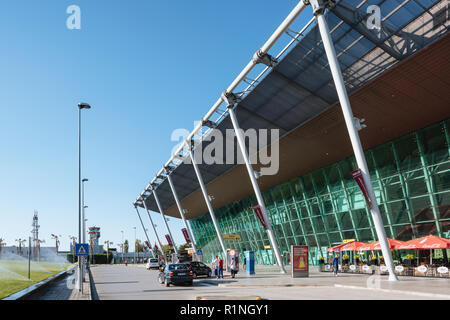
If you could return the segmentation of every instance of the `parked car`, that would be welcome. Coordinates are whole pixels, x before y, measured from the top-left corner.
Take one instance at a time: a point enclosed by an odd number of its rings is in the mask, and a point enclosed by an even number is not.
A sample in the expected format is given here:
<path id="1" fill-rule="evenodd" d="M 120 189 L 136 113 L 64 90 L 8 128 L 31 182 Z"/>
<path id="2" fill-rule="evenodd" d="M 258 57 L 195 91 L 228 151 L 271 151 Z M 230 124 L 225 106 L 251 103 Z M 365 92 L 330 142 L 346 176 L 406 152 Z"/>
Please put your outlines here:
<path id="1" fill-rule="evenodd" d="M 159 260 L 156 258 L 149 258 L 147 263 L 146 266 L 147 270 L 154 269 L 159 269 Z"/>
<path id="2" fill-rule="evenodd" d="M 189 269 L 189 266 L 185 264 L 167 264 L 162 272 L 159 273 L 158 279 L 160 284 L 165 284 L 166 287 L 168 287 L 172 284 L 178 284 L 185 283 L 191 285 L 193 284 L 193 271 Z"/>
<path id="3" fill-rule="evenodd" d="M 194 279 L 198 277 L 199 276 L 205 276 L 209 278 L 211 277 L 212 273 L 212 272 L 211 268 L 204 263 L 203 262 L 189 261 L 188 262 L 184 262 L 184 264 L 188 265 L 190 270 L 192 270 Z"/>

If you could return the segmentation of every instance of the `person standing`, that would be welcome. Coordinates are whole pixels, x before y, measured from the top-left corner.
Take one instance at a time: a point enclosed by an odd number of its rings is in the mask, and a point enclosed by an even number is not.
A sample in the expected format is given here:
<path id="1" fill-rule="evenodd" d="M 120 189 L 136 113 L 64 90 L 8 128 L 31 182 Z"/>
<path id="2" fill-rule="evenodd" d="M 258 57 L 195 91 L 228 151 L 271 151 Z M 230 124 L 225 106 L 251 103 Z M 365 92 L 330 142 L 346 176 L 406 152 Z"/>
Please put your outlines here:
<path id="1" fill-rule="evenodd" d="M 338 276 L 339 262 L 339 256 L 336 254 L 332 262 L 333 270 L 335 276 Z"/>
<path id="2" fill-rule="evenodd" d="M 223 280 L 223 261 L 219 256 L 218 258 L 218 268 L 219 274 L 218 278 L 222 278 Z"/>
<path id="3" fill-rule="evenodd" d="M 232 278 L 235 278 L 236 273 L 237 274 L 236 257 L 232 257 L 231 259 L 230 268 Z"/>
<path id="4" fill-rule="evenodd" d="M 213 263 L 214 263 L 215 274 L 217 279 L 219 279 L 219 258 L 217 255 L 216 258 Z"/>
<path id="5" fill-rule="evenodd" d="M 243 273 L 246 269 L 247 263 L 246 257 L 244 255 L 243 264 Z"/>

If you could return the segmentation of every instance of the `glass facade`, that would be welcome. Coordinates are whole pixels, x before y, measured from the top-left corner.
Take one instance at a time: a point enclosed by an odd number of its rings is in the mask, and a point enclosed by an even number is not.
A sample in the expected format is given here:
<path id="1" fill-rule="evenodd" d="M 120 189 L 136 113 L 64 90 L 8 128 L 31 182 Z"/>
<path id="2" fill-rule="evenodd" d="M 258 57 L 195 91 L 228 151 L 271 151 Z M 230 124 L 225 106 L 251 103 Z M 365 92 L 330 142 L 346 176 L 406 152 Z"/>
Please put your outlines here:
<path id="1" fill-rule="evenodd" d="M 450 228 L 450 119 L 443 121 L 370 149 L 365 152 L 377 199 L 384 223 L 387 236 L 399 240 L 406 240 L 431 234 L 449 238 Z M 369 211 L 362 193 L 350 174 L 357 166 L 353 156 L 337 162 L 263 191 L 268 213 L 281 252 L 285 260 L 291 245 L 308 245 L 310 249 L 310 263 L 315 265 L 319 256 L 326 256 L 326 248 L 343 242 L 344 238 L 367 242 L 376 240 L 376 234 Z M 275 262 L 268 237 L 252 208 L 257 202 L 253 196 L 229 204 L 215 211 L 222 234 L 239 234 L 242 241 L 225 241 L 227 248 L 236 249 L 242 254 L 247 250 L 255 251 L 256 264 L 271 264 Z M 210 262 L 221 250 L 209 212 L 190 221 L 198 247 L 203 249 L 204 261 Z"/>

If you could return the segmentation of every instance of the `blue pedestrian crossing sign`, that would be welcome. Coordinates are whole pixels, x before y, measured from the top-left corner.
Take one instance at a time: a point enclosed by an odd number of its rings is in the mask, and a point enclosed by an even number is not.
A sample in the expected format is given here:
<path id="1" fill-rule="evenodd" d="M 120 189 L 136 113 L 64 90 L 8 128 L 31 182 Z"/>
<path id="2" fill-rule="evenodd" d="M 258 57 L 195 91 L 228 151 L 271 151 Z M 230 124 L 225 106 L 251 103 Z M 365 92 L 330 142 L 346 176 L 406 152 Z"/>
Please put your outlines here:
<path id="1" fill-rule="evenodd" d="M 197 255 L 202 255 L 202 250 L 201 249 L 197 249 Z"/>
<path id="2" fill-rule="evenodd" d="M 75 254 L 76 256 L 80 256 L 87 257 L 89 254 L 89 245 L 87 244 L 81 244 L 77 243 L 75 246 Z"/>

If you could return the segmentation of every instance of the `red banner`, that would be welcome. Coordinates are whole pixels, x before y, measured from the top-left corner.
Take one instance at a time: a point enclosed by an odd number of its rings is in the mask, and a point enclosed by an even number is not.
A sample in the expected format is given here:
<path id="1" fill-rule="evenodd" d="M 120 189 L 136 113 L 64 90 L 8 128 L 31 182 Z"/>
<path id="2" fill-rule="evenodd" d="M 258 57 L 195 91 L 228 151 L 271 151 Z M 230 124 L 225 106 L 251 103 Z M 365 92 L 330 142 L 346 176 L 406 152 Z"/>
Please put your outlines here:
<path id="1" fill-rule="evenodd" d="M 156 241 L 154 247 L 156 251 L 158 251 L 158 247 L 156 243 Z"/>
<path id="2" fill-rule="evenodd" d="M 168 235 L 165 235 L 167 241 L 169 246 L 173 246 L 172 240 L 170 236 L 171 235 L 166 234 Z"/>
<path id="3" fill-rule="evenodd" d="M 191 241 L 188 233 L 186 228 L 182 228 L 181 230 L 183 234 L 186 241 L 186 243 L 191 243 Z"/>
<path id="4" fill-rule="evenodd" d="M 362 192 L 364 196 L 369 207 L 370 209 L 372 206 L 372 204 L 368 195 L 368 194 L 364 181 L 362 173 L 360 169 L 358 169 L 350 173 L 358 185 Z"/>
<path id="5" fill-rule="evenodd" d="M 260 205 L 257 205 L 252 207 L 257 216 L 264 228 L 265 229 L 267 230 L 267 226 L 264 218 L 262 212 Z"/>

